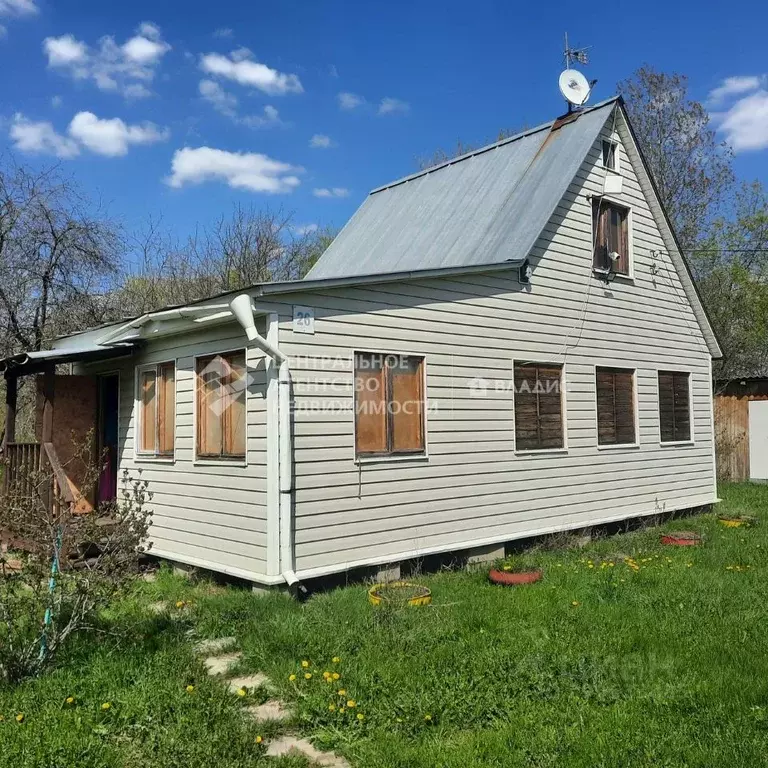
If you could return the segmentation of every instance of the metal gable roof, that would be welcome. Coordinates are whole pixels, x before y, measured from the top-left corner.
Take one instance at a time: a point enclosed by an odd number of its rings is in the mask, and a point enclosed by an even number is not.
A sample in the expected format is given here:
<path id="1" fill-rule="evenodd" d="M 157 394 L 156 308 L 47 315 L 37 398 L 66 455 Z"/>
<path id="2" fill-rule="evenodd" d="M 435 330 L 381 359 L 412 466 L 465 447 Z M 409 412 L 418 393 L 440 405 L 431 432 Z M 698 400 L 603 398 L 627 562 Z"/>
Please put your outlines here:
<path id="1" fill-rule="evenodd" d="M 308 280 L 410 271 L 489 265 L 525 259 L 544 228 L 617 102 L 615 98 L 573 115 L 573 119 L 557 120 L 373 191 L 308 274 Z"/>

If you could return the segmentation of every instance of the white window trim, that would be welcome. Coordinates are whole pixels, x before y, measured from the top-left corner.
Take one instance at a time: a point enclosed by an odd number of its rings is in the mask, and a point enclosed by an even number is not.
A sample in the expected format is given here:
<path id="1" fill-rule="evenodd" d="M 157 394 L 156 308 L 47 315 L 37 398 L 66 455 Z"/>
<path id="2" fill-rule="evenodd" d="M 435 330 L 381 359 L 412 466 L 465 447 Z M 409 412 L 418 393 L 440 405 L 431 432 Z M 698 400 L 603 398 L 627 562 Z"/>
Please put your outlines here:
<path id="1" fill-rule="evenodd" d="M 567 376 L 565 363 L 549 362 L 540 360 L 522 359 L 518 360 L 512 359 L 512 407 L 514 442 L 513 454 L 517 456 L 554 454 L 569 454 L 568 428 Z M 514 370 L 517 362 L 523 365 L 527 364 L 539 366 L 559 366 L 561 370 L 561 408 L 563 439 L 563 446 L 558 448 L 526 449 L 517 449 L 517 429 L 516 412 L 516 389 L 514 383 Z"/>
<path id="2" fill-rule="evenodd" d="M 600 167 L 607 172 L 621 175 L 621 150 L 622 146 L 620 138 L 615 132 L 608 137 L 601 137 L 600 150 Z M 604 164 L 603 141 L 612 144 L 615 148 L 614 154 L 615 162 L 615 168 L 610 168 Z"/>
<path id="3" fill-rule="evenodd" d="M 659 445 L 662 447 L 675 447 L 696 446 L 696 437 L 694 415 L 693 386 L 693 380 L 694 372 L 690 368 L 678 366 L 674 365 L 663 367 L 658 367 L 654 369 L 656 390 L 656 409 L 658 425 L 658 433 Z M 661 428 L 660 397 L 658 377 L 659 372 L 688 374 L 689 403 L 688 401 L 689 411 L 690 435 L 689 440 L 675 441 L 663 441 L 661 438 Z"/>
<path id="4" fill-rule="evenodd" d="M 251 392 L 250 391 L 249 374 L 250 366 L 248 357 L 249 347 L 235 347 L 198 354 L 193 357 L 192 377 L 193 381 L 192 391 L 193 405 L 192 434 L 193 456 L 192 466 L 223 466 L 243 468 L 247 467 L 249 451 L 248 446 L 249 435 L 248 430 L 248 418 Z M 198 455 L 197 433 L 198 407 L 197 387 L 198 383 L 197 376 L 198 360 L 204 358 L 220 355 L 222 356 L 236 354 L 243 351 L 245 358 L 246 383 L 245 392 L 245 454 L 244 458 L 223 456 L 219 457 L 203 456 Z"/>
<path id="5" fill-rule="evenodd" d="M 629 268 L 628 274 L 614 273 L 612 279 L 628 282 L 634 282 L 635 276 L 634 265 L 635 267 L 634 248 L 634 220 L 633 207 L 627 203 L 613 196 L 598 194 L 592 196 L 590 203 L 590 261 L 592 269 L 592 273 L 597 276 L 601 275 L 594 268 L 595 233 L 594 218 L 592 207 L 595 198 L 623 209 L 627 211 L 628 264 Z"/>
<path id="6" fill-rule="evenodd" d="M 355 348 L 352 352 L 352 356 L 350 360 L 352 388 L 352 408 L 351 408 L 353 427 L 352 458 L 356 465 L 410 461 L 425 462 L 429 460 L 429 444 L 428 435 L 429 413 L 429 402 L 427 386 L 427 371 L 428 363 L 427 356 L 424 352 L 404 351 L 399 352 L 368 348 Z M 387 355 L 422 358 L 423 428 L 424 451 L 408 454 L 398 454 L 367 456 L 357 456 L 356 446 L 357 442 L 356 396 L 355 381 L 355 357 L 358 353 L 363 354 L 376 354 L 384 356 L 389 356 Z"/>
<path id="7" fill-rule="evenodd" d="M 134 398 L 134 413 L 136 414 L 134 434 L 134 461 L 141 462 L 167 464 L 173 464 L 176 459 L 177 419 L 178 397 L 178 368 L 177 359 L 165 359 L 155 363 L 143 364 L 135 367 Z M 174 410 L 173 419 L 174 439 L 173 454 L 161 454 L 156 451 L 144 451 L 139 448 L 143 419 L 143 412 L 140 388 L 141 373 L 151 370 L 155 372 L 157 382 L 159 366 L 174 364 Z M 156 445 L 159 445 L 159 437 L 157 433 L 157 409 L 156 416 L 155 433 Z"/>
<path id="8" fill-rule="evenodd" d="M 638 386 L 637 377 L 638 369 L 631 366 L 595 364 L 593 374 L 593 379 L 595 390 L 595 395 L 594 400 L 595 410 L 596 446 L 598 450 L 616 450 L 627 449 L 631 450 L 640 448 L 639 415 Z M 598 424 L 599 416 L 597 400 L 597 373 L 598 369 L 620 370 L 631 371 L 632 376 L 633 398 L 634 440 L 632 443 L 601 444 L 599 441 L 599 433 Z"/>

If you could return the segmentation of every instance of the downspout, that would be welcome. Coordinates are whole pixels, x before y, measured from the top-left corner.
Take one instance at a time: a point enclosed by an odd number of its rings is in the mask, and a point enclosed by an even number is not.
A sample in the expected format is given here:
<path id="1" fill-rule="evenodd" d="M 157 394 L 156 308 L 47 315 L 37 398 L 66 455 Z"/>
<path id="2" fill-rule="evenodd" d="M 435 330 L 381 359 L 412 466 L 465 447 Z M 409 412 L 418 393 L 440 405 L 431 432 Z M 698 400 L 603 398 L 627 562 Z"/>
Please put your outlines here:
<path id="1" fill-rule="evenodd" d="M 248 294 L 240 294 L 230 302 L 230 309 L 245 331 L 248 340 L 272 358 L 279 365 L 278 384 L 279 493 L 280 565 L 282 576 L 289 586 L 297 585 L 299 581 L 294 569 L 294 561 L 292 505 L 293 450 L 291 428 L 291 377 L 288 357 L 277 347 L 271 344 L 258 333 L 254 319 L 251 298 Z"/>

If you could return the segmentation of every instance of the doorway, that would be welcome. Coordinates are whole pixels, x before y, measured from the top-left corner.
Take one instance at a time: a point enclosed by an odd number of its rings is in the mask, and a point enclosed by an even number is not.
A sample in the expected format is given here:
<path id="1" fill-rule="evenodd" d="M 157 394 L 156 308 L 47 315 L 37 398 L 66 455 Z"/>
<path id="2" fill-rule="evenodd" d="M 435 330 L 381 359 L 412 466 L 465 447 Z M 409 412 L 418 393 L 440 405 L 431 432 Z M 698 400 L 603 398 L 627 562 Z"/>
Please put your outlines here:
<path id="1" fill-rule="evenodd" d="M 119 374 L 99 375 L 99 403 L 98 422 L 99 426 L 98 443 L 99 456 L 103 466 L 98 483 L 97 503 L 115 501 L 117 494 L 118 451 Z"/>

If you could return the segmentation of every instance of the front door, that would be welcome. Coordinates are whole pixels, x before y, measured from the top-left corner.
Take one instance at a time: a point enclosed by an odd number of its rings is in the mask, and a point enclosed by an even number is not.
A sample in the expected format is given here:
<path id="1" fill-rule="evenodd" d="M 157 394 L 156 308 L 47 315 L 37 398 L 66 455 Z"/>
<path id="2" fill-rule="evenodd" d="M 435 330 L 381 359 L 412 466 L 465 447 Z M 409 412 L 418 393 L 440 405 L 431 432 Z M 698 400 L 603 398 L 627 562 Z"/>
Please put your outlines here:
<path id="1" fill-rule="evenodd" d="M 750 480 L 757 481 L 768 481 L 768 401 L 749 401 L 749 436 L 750 470 Z"/>
<path id="2" fill-rule="evenodd" d="M 98 502 L 114 501 L 117 494 L 118 438 L 119 378 L 118 374 L 99 376 L 99 438 L 98 443 L 100 460 L 103 468 L 98 482 Z"/>

